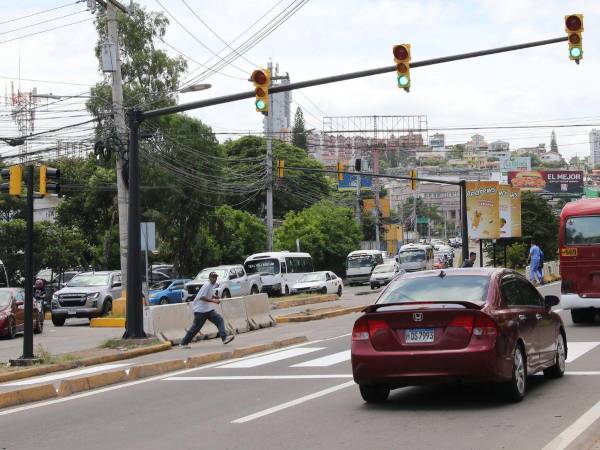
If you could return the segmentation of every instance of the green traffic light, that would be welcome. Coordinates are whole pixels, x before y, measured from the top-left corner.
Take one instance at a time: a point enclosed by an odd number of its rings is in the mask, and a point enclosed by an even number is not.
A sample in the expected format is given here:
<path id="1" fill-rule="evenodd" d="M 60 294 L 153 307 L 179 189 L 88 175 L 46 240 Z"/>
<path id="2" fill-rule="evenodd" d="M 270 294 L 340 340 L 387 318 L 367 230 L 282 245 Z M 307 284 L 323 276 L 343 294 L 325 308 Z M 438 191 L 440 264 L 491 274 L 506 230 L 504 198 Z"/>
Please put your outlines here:
<path id="1" fill-rule="evenodd" d="M 257 99 L 255 103 L 257 109 L 262 111 L 263 110 L 266 108 L 266 103 L 261 99 Z"/>
<path id="2" fill-rule="evenodd" d="M 574 58 L 578 58 L 581 57 L 582 53 L 582 49 L 578 47 L 573 47 L 571 48 L 570 49 L 570 56 Z"/>
<path id="3" fill-rule="evenodd" d="M 408 85 L 409 83 L 409 79 L 408 77 L 404 75 L 400 75 L 399 77 L 398 75 L 398 84 L 399 86 L 404 87 Z"/>

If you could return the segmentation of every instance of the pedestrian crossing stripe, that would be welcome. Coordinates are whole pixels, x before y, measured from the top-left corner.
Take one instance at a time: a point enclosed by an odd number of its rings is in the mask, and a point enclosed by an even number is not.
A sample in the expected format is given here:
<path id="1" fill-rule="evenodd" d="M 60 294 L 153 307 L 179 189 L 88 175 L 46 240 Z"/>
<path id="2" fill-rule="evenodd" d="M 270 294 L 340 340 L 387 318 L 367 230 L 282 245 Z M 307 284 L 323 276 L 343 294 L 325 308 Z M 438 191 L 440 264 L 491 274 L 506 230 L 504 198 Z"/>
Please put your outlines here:
<path id="1" fill-rule="evenodd" d="M 266 355 L 226 364 L 219 366 L 219 368 L 251 368 L 299 356 L 326 349 L 323 347 L 298 347 Z"/>

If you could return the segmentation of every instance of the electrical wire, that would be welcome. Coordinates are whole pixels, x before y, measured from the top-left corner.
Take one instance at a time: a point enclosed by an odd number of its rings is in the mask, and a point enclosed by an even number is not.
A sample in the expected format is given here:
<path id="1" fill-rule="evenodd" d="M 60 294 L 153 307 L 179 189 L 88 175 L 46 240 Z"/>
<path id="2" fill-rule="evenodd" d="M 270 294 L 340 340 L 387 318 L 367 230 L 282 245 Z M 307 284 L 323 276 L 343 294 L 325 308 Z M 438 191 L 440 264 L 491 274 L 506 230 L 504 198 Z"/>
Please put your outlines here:
<path id="1" fill-rule="evenodd" d="M 15 18 L 0 22 L 0 25 L 32 17 L 34 16 L 44 14 L 53 11 L 66 8 L 67 7 L 75 5 L 84 1 L 85 0 L 77 0 L 79 1 L 69 3 L 56 7 L 41 11 L 36 12 L 31 14 Z"/>
<path id="2" fill-rule="evenodd" d="M 11 42 L 29 37 L 60 29 L 62 29 L 74 25 L 90 21 L 95 19 L 93 18 L 89 18 L 74 22 L 47 29 L 33 33 L 17 37 L 2 41 L 0 41 L 0 44 Z"/>
<path id="3" fill-rule="evenodd" d="M 28 25 L 13 29 L 6 31 L 0 32 L 0 36 L 3 35 L 11 33 L 43 24 L 51 22 L 76 15 L 86 12 L 88 11 L 86 10 L 82 10 L 65 15 L 49 19 L 43 21 Z"/>

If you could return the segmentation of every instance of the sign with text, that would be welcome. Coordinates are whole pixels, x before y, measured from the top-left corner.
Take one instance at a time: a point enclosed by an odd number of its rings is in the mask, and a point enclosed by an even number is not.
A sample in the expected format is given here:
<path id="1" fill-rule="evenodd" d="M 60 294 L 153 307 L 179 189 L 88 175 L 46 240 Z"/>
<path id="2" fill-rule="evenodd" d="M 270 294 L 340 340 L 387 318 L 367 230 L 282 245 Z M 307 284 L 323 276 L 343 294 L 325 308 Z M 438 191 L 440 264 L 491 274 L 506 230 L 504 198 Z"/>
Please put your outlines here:
<path id="1" fill-rule="evenodd" d="M 531 170 L 531 157 L 508 157 L 504 156 L 499 158 L 500 170 L 502 172 L 525 170 Z"/>
<path id="2" fill-rule="evenodd" d="M 581 196 L 583 193 L 583 171 L 554 170 L 550 171 L 508 171 L 508 182 L 514 187 L 542 194 L 550 194 L 553 196 Z"/>
<path id="3" fill-rule="evenodd" d="M 467 214 L 469 233 L 470 239 L 496 239 L 500 237 L 499 227 L 500 223 L 499 192 L 499 183 L 494 181 L 470 181 L 466 183 L 467 209 Z"/>
<path id="4" fill-rule="evenodd" d="M 338 182 L 338 190 L 356 190 L 357 184 L 357 176 L 349 174 L 343 174 L 343 179 Z M 361 176 L 361 190 L 372 190 L 373 182 L 373 177 L 369 176 Z"/>
<path id="5" fill-rule="evenodd" d="M 507 185 L 499 185 L 499 212 L 500 216 L 499 229 L 499 238 L 517 237 L 521 237 L 521 196 L 520 189 Z"/>

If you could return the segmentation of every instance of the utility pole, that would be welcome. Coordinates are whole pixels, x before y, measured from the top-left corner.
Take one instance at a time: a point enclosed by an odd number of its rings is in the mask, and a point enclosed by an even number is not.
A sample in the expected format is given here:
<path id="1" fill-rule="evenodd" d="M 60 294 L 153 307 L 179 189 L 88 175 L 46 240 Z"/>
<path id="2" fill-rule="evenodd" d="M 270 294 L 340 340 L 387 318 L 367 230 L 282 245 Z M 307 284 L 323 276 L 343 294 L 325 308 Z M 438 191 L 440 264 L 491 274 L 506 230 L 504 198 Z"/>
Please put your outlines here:
<path id="1" fill-rule="evenodd" d="M 269 96 L 269 102 L 268 111 L 266 117 L 266 130 L 267 134 L 266 139 L 266 158 L 267 180 L 266 203 L 266 214 L 267 236 L 267 251 L 272 251 L 273 247 L 273 166 L 272 143 L 272 132 L 273 104 L 272 97 Z M 272 73 L 272 63 L 268 62 L 268 70 Z"/>
<path id="2" fill-rule="evenodd" d="M 118 136 L 125 142 L 127 134 L 127 130 L 123 106 L 123 94 L 119 40 L 117 18 L 117 7 L 112 0 L 106 1 L 107 26 L 108 42 L 112 44 L 116 54 L 116 66 L 111 76 L 112 82 L 112 106 L 115 125 Z M 127 258 L 129 245 L 128 238 L 128 201 L 129 195 L 128 188 L 123 179 L 123 169 L 124 163 L 123 154 L 117 156 L 116 160 L 117 182 L 117 196 L 119 228 L 120 258 L 122 281 L 122 289 L 125 296 L 128 288 L 127 282 L 128 278 L 127 274 L 128 270 Z"/>
<path id="3" fill-rule="evenodd" d="M 418 242 L 417 235 L 418 231 L 417 220 L 418 222 L 417 211 L 418 187 L 417 183 L 413 196 L 413 205 L 414 225 L 414 239 L 415 243 Z"/>

